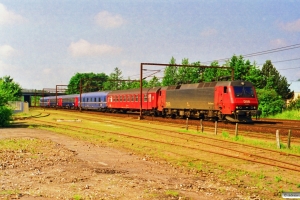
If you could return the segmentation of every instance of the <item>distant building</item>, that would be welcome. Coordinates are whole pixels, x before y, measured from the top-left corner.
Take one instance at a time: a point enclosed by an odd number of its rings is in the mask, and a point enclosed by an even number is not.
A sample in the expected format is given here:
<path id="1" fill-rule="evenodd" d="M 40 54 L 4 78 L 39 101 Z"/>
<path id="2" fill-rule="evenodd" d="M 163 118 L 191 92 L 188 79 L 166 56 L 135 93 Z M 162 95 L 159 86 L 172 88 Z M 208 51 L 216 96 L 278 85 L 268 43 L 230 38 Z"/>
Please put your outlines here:
<path id="1" fill-rule="evenodd" d="M 291 91 L 294 91 L 294 98 L 291 100 L 294 100 L 298 98 L 298 95 L 300 98 L 300 81 L 294 81 L 296 82 L 292 82 L 289 88 Z"/>

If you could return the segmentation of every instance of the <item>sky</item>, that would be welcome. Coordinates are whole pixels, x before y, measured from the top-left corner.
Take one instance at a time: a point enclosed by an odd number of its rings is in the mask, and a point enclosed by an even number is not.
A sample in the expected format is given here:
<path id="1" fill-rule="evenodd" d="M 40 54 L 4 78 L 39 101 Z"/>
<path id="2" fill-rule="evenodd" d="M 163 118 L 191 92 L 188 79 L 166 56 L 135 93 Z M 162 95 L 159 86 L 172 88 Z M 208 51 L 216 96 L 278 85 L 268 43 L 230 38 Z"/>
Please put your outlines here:
<path id="1" fill-rule="evenodd" d="M 188 58 L 190 63 L 199 61 L 204 65 L 210 65 L 211 61 L 232 57 L 234 55 L 244 55 L 276 49 L 276 52 L 244 58 L 261 67 L 269 59 L 282 76 L 286 77 L 289 83 L 300 79 L 300 0 L 171 0 L 44 0 L 0 0 L 0 77 L 9 76 L 23 88 L 28 89 L 35 89 L 54 88 L 58 85 L 67 85 L 72 76 L 78 73 L 104 73 L 108 75 L 114 72 L 115 67 L 120 68 L 124 79 L 140 79 L 140 63 L 169 63 L 173 56 L 177 64 L 181 64 L 182 59 Z M 152 74 L 151 70 L 163 70 L 163 66 L 145 66 L 144 76 Z M 158 73 L 158 77 L 163 75 Z"/>

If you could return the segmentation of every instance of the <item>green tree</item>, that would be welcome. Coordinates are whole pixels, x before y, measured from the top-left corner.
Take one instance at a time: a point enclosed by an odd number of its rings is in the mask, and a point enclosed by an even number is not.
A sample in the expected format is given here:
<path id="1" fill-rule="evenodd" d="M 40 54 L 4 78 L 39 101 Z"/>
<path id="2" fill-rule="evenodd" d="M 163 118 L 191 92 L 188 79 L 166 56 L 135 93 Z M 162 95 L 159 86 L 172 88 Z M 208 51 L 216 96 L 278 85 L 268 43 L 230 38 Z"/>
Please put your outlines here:
<path id="1" fill-rule="evenodd" d="M 124 80 L 122 83 L 122 89 L 130 89 L 139 88 L 140 86 L 140 80 L 131 80 L 129 77 L 126 82 Z M 145 87 L 144 83 L 145 84 L 147 84 L 143 82 L 143 87 Z"/>
<path id="2" fill-rule="evenodd" d="M 252 83 L 255 87 L 256 88 L 261 88 L 261 89 L 263 88 L 262 83 L 263 78 L 261 70 L 259 69 L 255 62 L 254 63 L 254 64 L 249 67 L 249 69 L 248 73 L 245 78 L 245 80 L 246 80 Z"/>
<path id="3" fill-rule="evenodd" d="M 122 84 L 123 86 L 122 81 L 123 79 L 122 72 L 117 66 L 114 70 L 114 72 L 110 74 L 108 79 L 107 82 L 106 84 L 105 82 L 105 88 L 109 90 L 117 90 L 122 89 Z"/>
<path id="4" fill-rule="evenodd" d="M 270 115 L 274 115 L 274 114 L 282 112 L 283 106 L 284 108 L 285 103 L 282 99 L 277 93 L 274 89 L 268 89 L 264 88 L 266 89 L 256 89 L 259 102 L 259 106 L 258 109 L 262 111 L 262 117 L 264 117 Z"/>
<path id="5" fill-rule="evenodd" d="M 179 67 L 173 66 L 167 66 L 164 71 L 164 76 L 162 81 L 162 85 L 165 86 L 176 85 L 178 83 L 177 76 L 177 68 Z M 171 65 L 176 65 L 176 61 L 174 57 L 172 57 L 169 63 Z"/>
<path id="6" fill-rule="evenodd" d="M 194 66 L 192 69 L 191 67 L 192 71 L 190 75 L 191 84 L 192 83 L 198 83 L 204 80 L 203 79 L 204 68 L 200 67 L 201 64 L 200 61 L 196 61 L 198 62 L 194 62 L 190 65 Z"/>
<path id="7" fill-rule="evenodd" d="M 234 80 L 246 80 L 246 78 L 248 74 L 249 69 L 251 68 L 251 64 L 249 60 L 245 61 L 242 55 L 239 56 L 233 55 L 229 62 L 229 66 L 233 68 L 234 70 Z"/>
<path id="8" fill-rule="evenodd" d="M 178 67 L 177 72 L 178 83 L 176 84 L 184 84 L 191 83 L 192 81 L 193 74 L 194 72 L 194 68 L 192 67 L 190 67 L 189 60 L 187 58 L 183 58 L 185 59 L 182 59 L 182 61 L 181 65 L 185 65 L 187 66 L 182 66 Z"/>
<path id="9" fill-rule="evenodd" d="M 4 102 L 11 101 L 20 101 L 20 99 L 22 95 L 22 90 L 21 86 L 17 83 L 16 84 L 10 76 L 5 76 L 2 78 L 0 78 L 0 90 L 4 92 L 5 93 L 2 97 L 4 100 Z"/>
<path id="10" fill-rule="evenodd" d="M 274 89 L 283 99 L 289 99 L 293 96 L 293 92 L 291 92 L 289 88 L 290 84 L 289 85 L 285 77 L 281 76 L 280 74 L 273 65 L 271 61 L 269 60 L 267 60 L 265 64 L 263 66 L 261 71 L 262 75 L 261 87 L 264 88 L 270 89 Z"/>
<path id="11" fill-rule="evenodd" d="M 217 68 L 205 68 L 204 73 L 204 80 L 205 82 L 209 82 L 215 80 L 216 80 L 217 74 Z M 217 67 L 215 66 L 219 66 L 217 61 L 213 61 L 215 62 L 212 62 L 210 66 Z"/>
<path id="12" fill-rule="evenodd" d="M 104 89 L 104 83 L 107 81 L 108 77 L 106 74 L 102 73 L 97 74 L 91 73 L 76 73 L 70 80 L 68 86 L 67 94 L 79 94 L 80 92 L 80 87 L 82 87 L 82 92 L 87 92 L 100 91 Z"/>
<path id="13" fill-rule="evenodd" d="M 9 123 L 12 119 L 12 115 L 13 113 L 12 109 L 8 106 L 8 101 L 19 101 L 22 94 L 21 90 L 22 90 L 21 86 L 17 83 L 16 84 L 10 76 L 5 76 L 2 78 L 0 78 L 0 127 L 3 127 L 9 125 Z"/>
<path id="14" fill-rule="evenodd" d="M 220 79 L 221 77 L 230 76 L 231 72 L 230 70 L 226 69 L 223 68 L 219 66 L 219 65 L 218 61 L 215 61 L 211 63 L 210 66 L 215 67 L 219 67 L 221 68 L 205 68 L 204 73 L 204 80 L 205 82 L 216 81 Z"/>
<path id="15" fill-rule="evenodd" d="M 154 87 L 161 86 L 161 83 L 160 83 L 158 78 L 156 76 L 152 76 L 154 77 L 148 81 L 147 87 Z"/>

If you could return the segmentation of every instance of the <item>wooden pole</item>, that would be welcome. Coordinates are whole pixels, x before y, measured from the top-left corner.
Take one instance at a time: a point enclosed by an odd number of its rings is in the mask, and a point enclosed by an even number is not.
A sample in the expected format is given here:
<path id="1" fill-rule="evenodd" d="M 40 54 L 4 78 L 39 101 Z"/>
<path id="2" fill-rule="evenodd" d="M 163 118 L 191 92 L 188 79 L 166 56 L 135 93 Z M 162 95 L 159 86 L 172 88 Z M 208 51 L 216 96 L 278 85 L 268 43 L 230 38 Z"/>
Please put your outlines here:
<path id="1" fill-rule="evenodd" d="M 279 130 L 276 130 L 276 138 L 277 148 L 280 149 L 281 147 L 280 148 L 280 143 Z"/>
<path id="2" fill-rule="evenodd" d="M 238 135 L 238 123 L 236 123 L 235 130 L 235 137 L 239 136 Z"/>
<path id="3" fill-rule="evenodd" d="M 203 134 L 203 119 L 200 119 L 200 129 Z"/>
<path id="4" fill-rule="evenodd" d="M 186 130 L 188 130 L 188 118 L 186 118 Z"/>
<path id="5" fill-rule="evenodd" d="M 290 150 L 291 145 L 290 147 L 291 139 L 291 130 L 289 130 L 288 135 L 287 146 Z"/>
<path id="6" fill-rule="evenodd" d="M 217 123 L 219 122 L 215 121 L 215 135 L 217 135 Z"/>

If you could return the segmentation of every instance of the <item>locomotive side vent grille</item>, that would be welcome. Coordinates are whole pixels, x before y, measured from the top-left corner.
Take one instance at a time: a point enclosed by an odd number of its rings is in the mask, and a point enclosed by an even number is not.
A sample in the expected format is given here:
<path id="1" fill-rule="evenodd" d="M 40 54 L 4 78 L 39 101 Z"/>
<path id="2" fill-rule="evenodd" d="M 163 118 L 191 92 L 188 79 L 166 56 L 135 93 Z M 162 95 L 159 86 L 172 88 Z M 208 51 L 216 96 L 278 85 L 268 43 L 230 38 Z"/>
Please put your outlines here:
<path id="1" fill-rule="evenodd" d="M 197 88 L 202 88 L 204 85 L 204 83 L 199 83 Z"/>
<path id="2" fill-rule="evenodd" d="M 176 86 L 168 86 L 167 90 L 172 90 L 176 89 Z"/>
<path id="3" fill-rule="evenodd" d="M 205 82 L 204 87 L 210 87 L 210 83 L 206 83 Z"/>
<path id="4" fill-rule="evenodd" d="M 211 82 L 210 85 L 210 87 L 212 87 L 216 86 L 217 82 Z"/>

